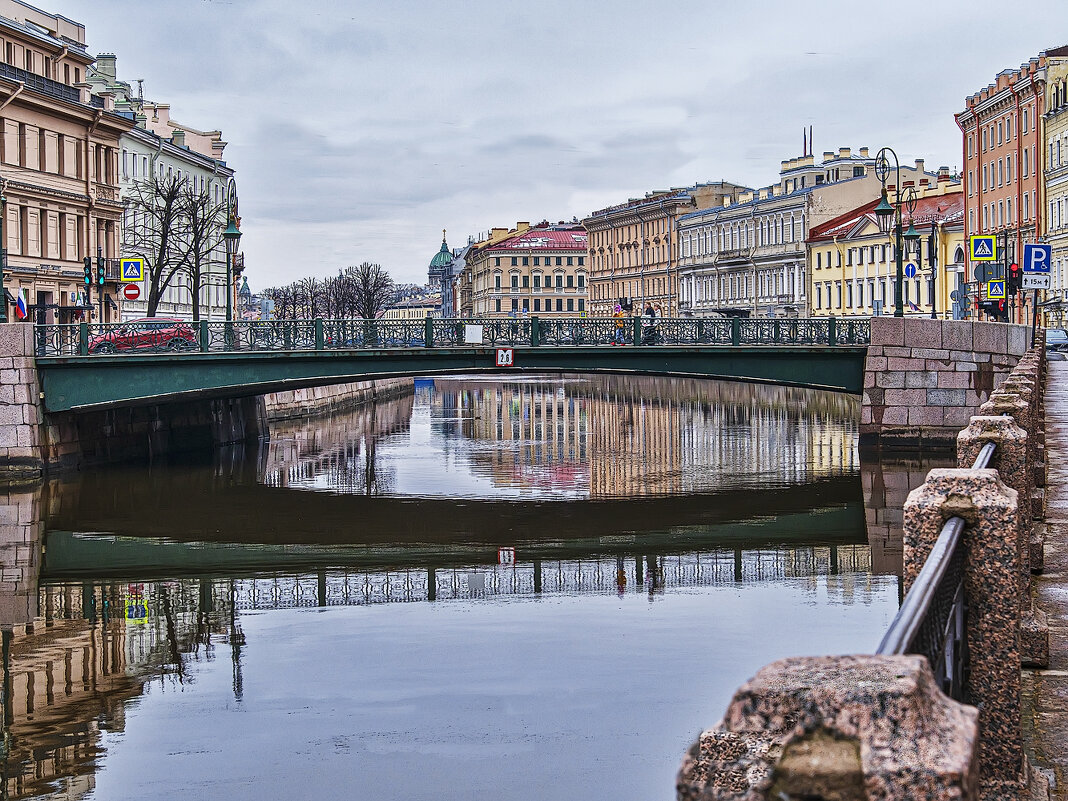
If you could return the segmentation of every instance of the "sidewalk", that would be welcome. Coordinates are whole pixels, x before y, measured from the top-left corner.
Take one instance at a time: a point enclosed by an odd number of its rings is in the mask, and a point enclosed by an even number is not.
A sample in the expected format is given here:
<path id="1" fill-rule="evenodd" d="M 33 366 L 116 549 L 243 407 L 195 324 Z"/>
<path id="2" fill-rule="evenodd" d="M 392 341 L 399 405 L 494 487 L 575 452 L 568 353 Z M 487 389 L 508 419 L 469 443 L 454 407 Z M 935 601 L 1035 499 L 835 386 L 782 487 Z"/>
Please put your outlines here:
<path id="1" fill-rule="evenodd" d="M 1051 778 L 1051 798 L 1061 801 L 1068 801 L 1068 361 L 1048 362 L 1048 378 L 1045 396 L 1045 442 L 1047 463 L 1045 565 L 1044 574 L 1035 578 L 1036 605 L 1047 613 L 1050 633 L 1050 668 L 1043 670 L 1024 669 L 1022 686 L 1024 745 L 1034 767 L 1046 773 Z"/>

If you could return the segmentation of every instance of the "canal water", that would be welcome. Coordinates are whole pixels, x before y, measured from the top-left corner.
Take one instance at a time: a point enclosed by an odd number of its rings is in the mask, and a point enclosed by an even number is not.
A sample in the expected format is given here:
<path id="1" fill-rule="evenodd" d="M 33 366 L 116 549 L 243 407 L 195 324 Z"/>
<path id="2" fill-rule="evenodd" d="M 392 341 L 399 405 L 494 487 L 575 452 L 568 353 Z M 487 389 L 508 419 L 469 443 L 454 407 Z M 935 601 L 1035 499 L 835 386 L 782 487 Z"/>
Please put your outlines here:
<path id="1" fill-rule="evenodd" d="M 274 425 L 269 444 L 220 453 L 207 462 L 96 470 L 0 495 L 0 599 L 4 700 L 3 780 L 7 798 L 170 799 L 564 799 L 669 801 L 679 760 L 699 731 L 718 722 L 733 691 L 760 666 L 787 655 L 870 652 L 895 613 L 899 597 L 900 505 L 923 471 L 916 465 L 861 465 L 856 452 L 856 399 L 796 389 L 648 377 L 549 377 L 518 380 L 459 377 L 417 381 L 413 391 L 328 418 Z"/>

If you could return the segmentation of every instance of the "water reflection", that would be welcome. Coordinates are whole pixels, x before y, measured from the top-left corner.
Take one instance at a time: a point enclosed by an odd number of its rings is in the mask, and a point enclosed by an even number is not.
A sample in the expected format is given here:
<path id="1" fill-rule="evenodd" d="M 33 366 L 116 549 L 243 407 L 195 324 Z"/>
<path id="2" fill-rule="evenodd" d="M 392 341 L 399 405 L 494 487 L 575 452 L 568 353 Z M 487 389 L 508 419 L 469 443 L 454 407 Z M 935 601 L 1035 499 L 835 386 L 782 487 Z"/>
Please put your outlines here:
<path id="1" fill-rule="evenodd" d="M 366 494 L 492 498 L 627 498 L 701 493 L 731 486 L 788 483 L 856 471 L 856 398 L 801 389 L 661 377 L 597 376 L 534 379 L 501 383 L 499 379 L 472 377 L 417 382 L 415 396 L 380 403 L 356 415 L 336 417 L 313 432 L 298 424 L 272 426 L 267 485 Z"/>
<path id="2" fill-rule="evenodd" d="M 608 378 L 491 382 L 480 379 L 435 380 L 411 394 L 313 423 L 276 425 L 269 446 L 221 452 L 211 464 L 95 471 L 0 495 L 0 621 L 4 677 L 4 790 L 7 798 L 189 797 L 218 798 L 331 797 L 360 775 L 357 797 L 525 799 L 551 775 L 560 796 L 624 799 L 670 798 L 674 769 L 693 732 L 720 714 L 730 692 L 759 665 L 788 654 L 869 650 L 896 608 L 892 521 L 912 475 L 857 463 L 854 401 L 821 393 L 682 380 Z"/>

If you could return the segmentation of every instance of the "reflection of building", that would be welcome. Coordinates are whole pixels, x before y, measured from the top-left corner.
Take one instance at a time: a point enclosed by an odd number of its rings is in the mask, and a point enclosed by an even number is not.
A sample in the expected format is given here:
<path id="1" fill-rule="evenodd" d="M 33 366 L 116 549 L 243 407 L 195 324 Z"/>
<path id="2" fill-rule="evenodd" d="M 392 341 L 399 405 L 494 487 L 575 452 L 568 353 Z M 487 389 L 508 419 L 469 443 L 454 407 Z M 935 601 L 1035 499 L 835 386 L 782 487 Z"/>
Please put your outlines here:
<path id="1" fill-rule="evenodd" d="M 408 429 L 411 420 L 413 397 L 407 395 L 367 403 L 348 413 L 293 422 L 272 421 L 265 481 L 269 486 L 304 486 L 328 483 L 346 491 L 362 494 L 379 494 L 389 480 L 376 463 L 376 445 L 381 438 Z"/>
<path id="2" fill-rule="evenodd" d="M 240 633 L 231 631 L 229 588 L 224 582 L 214 586 L 191 579 L 155 584 L 120 585 L 65 585 L 40 588 L 38 618 L 3 632 L 8 658 L 3 667 L 10 691 L 4 705 L 5 725 L 10 743 L 4 775 L 5 798 L 83 797 L 93 791 L 103 731 L 123 731 L 126 702 L 142 694 L 145 684 L 153 681 L 181 683 L 187 680 L 188 662 L 210 657 L 212 634 L 227 632 L 234 643 L 241 643 Z M 240 691 L 240 672 L 235 670 L 235 693 Z"/>

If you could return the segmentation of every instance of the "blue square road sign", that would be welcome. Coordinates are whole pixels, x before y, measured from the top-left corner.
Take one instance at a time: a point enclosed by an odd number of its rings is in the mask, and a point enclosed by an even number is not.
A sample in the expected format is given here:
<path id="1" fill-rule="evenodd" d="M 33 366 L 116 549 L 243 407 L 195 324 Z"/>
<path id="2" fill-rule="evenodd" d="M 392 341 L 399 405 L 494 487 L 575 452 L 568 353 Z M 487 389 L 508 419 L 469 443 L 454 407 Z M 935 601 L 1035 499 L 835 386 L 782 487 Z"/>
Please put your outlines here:
<path id="1" fill-rule="evenodd" d="M 970 260 L 975 261 L 995 261 L 997 258 L 997 250 L 996 237 L 993 235 L 974 235 L 969 238 L 970 254 Z"/>
<path id="2" fill-rule="evenodd" d="M 1051 256 L 1052 246 L 1048 244 L 1025 244 L 1023 247 L 1023 261 L 1022 268 L 1024 273 L 1049 273 L 1051 269 Z"/>

